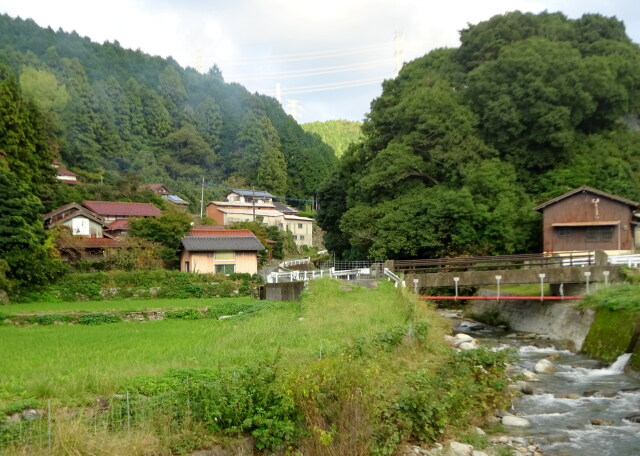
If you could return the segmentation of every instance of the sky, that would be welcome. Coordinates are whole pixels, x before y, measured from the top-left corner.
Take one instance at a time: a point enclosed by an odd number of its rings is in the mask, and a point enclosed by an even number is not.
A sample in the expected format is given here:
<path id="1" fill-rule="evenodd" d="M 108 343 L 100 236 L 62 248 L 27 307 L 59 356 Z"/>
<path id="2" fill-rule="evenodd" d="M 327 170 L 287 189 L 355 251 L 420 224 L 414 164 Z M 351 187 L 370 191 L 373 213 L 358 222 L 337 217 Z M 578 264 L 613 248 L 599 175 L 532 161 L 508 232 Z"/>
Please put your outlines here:
<path id="1" fill-rule="evenodd" d="M 628 34 L 635 43 L 640 43 L 640 0 L 454 0 L 444 1 L 422 0 L 91 0 L 0 0 L 0 11 L 13 17 L 30 18 L 43 27 L 73 31 L 98 43 L 118 41 L 122 47 L 164 57 L 172 56 L 182 67 L 192 67 L 204 73 L 215 64 L 227 82 L 238 82 L 251 91 L 276 97 L 286 111 L 300 123 L 338 119 L 361 121 L 369 111 L 371 101 L 380 95 L 382 80 L 393 78 L 403 62 L 408 62 L 437 48 L 458 46 L 460 30 L 496 15 L 516 10 L 535 13 L 560 11 L 572 19 L 587 13 L 615 16 L 625 23 Z"/>

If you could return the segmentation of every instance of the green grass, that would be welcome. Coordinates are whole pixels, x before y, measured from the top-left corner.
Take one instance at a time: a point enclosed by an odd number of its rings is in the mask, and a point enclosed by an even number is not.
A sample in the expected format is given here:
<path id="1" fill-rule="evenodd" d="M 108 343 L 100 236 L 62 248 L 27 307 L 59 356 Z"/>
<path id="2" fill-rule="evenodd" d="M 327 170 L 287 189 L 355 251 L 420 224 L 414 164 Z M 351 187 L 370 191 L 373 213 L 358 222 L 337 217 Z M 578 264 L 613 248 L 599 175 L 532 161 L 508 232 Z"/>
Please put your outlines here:
<path id="1" fill-rule="evenodd" d="M 220 303 L 235 302 L 242 304 L 250 304 L 259 300 L 249 297 L 241 297 L 237 298 L 201 298 L 179 299 L 126 299 L 107 301 L 49 302 L 37 302 L 0 306 L 0 314 L 9 315 L 44 313 L 67 313 L 100 312 L 116 311 L 121 312 L 130 312 L 146 310 L 165 310 L 169 309 L 210 307 Z"/>
<path id="2" fill-rule="evenodd" d="M 500 287 L 501 293 L 505 293 L 510 294 L 524 296 L 540 296 L 540 284 L 524 284 L 522 285 L 501 285 Z M 550 295 L 550 288 L 549 284 L 544 284 L 543 288 L 545 297 Z M 497 290 L 497 286 L 494 285 L 485 287 L 485 288 L 493 290 Z"/>
<path id="3" fill-rule="evenodd" d="M 76 398 L 89 398 L 114 392 L 133 376 L 161 374 L 172 368 L 217 368 L 256 362 L 280 357 L 285 364 L 298 365 L 321 356 L 335 355 L 353 340 L 374 335 L 391 327 L 406 324 L 407 308 L 399 305 L 395 296 L 396 290 L 386 282 L 375 292 L 359 288 L 348 290 L 333 281 L 321 280 L 314 283 L 311 292 L 305 296 L 303 303 L 278 303 L 249 317 L 224 320 L 207 319 L 190 321 L 165 319 L 161 321 L 127 322 L 99 326 L 65 325 L 16 327 L 11 325 L 0 326 L 0 361 L 0 403 L 33 397 L 59 399 L 63 402 Z M 96 311 L 189 306 L 205 307 L 215 300 L 151 300 L 68 303 L 42 303 L 8 306 L 23 311 Z"/>

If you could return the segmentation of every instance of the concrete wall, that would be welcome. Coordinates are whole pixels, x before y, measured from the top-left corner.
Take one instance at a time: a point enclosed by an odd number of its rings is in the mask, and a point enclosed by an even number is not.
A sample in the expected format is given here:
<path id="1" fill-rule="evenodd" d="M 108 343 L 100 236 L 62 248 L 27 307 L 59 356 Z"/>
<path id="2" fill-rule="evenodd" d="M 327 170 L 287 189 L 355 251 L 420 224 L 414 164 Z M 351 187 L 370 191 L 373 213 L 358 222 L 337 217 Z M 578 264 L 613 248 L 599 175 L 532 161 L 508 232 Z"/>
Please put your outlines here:
<path id="1" fill-rule="evenodd" d="M 470 301 L 466 309 L 467 314 L 481 314 L 487 312 L 499 312 L 501 318 L 507 322 L 512 330 L 549 335 L 552 339 L 563 340 L 575 351 L 580 351 L 588 334 L 595 317 L 595 311 L 588 309 L 578 309 L 568 302 L 515 301 L 509 301 L 507 296 L 503 301 Z M 479 296 L 495 295 L 495 291 L 481 290 Z"/>
<path id="2" fill-rule="evenodd" d="M 292 282 L 273 284 L 267 284 L 260 288 L 260 299 L 263 299 L 275 301 L 294 301 L 298 300 L 305 286 L 305 282 Z"/>

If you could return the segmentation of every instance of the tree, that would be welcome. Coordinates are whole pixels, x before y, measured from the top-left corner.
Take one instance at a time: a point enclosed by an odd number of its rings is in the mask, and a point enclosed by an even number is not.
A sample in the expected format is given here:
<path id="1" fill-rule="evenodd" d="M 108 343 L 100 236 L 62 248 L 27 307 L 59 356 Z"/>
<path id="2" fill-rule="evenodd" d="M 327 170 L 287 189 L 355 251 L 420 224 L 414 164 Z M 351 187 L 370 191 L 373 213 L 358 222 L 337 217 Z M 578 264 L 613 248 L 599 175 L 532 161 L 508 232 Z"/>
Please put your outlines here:
<path id="1" fill-rule="evenodd" d="M 160 244 L 163 248 L 160 254 L 168 267 L 176 267 L 178 263 L 177 251 L 181 240 L 191 228 L 192 218 L 187 213 L 174 209 L 166 210 L 160 217 L 136 218 L 130 220 L 129 235 Z"/>
<path id="2" fill-rule="evenodd" d="M 270 148 L 265 152 L 261 158 L 256 179 L 256 185 L 261 188 L 265 189 L 269 192 L 276 195 L 283 196 L 287 195 L 288 189 L 288 185 L 285 159 L 282 153 L 278 149 Z"/>

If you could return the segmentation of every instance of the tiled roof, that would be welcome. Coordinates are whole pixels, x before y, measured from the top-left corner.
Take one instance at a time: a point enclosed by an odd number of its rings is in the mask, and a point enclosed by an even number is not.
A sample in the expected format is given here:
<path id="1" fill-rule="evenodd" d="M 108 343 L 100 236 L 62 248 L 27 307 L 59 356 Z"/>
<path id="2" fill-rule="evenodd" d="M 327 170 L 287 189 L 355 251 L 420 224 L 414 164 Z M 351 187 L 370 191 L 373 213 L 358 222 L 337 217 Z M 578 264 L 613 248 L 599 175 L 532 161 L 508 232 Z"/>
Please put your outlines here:
<path id="1" fill-rule="evenodd" d="M 129 221 L 126 219 L 119 219 L 113 221 L 108 224 L 110 230 L 128 230 L 129 228 Z"/>
<path id="2" fill-rule="evenodd" d="M 65 168 L 60 167 L 56 169 L 57 175 L 63 176 L 76 177 L 77 177 L 77 174 Z"/>
<path id="3" fill-rule="evenodd" d="M 99 224 L 104 228 L 108 227 L 102 218 L 86 208 L 74 203 L 68 203 L 48 213 L 43 216 L 46 225 L 57 225 L 67 220 L 72 219 L 78 216 L 82 216 L 92 220 Z"/>
<path id="4" fill-rule="evenodd" d="M 218 212 L 229 214 L 245 215 L 252 216 L 254 212 L 252 208 L 220 208 Z M 256 209 L 255 212 L 256 216 L 275 217 L 282 216 L 282 213 L 273 209 Z"/>
<path id="5" fill-rule="evenodd" d="M 274 202 L 275 209 L 281 212 L 286 213 L 297 213 L 300 212 L 296 209 L 290 207 L 278 201 Z"/>
<path id="6" fill-rule="evenodd" d="M 232 189 L 231 191 L 227 193 L 227 195 L 231 193 L 236 193 L 242 196 L 247 196 L 261 198 L 275 198 L 274 196 L 269 193 L 265 191 L 254 190 L 238 189 Z"/>
<path id="7" fill-rule="evenodd" d="M 242 229 L 225 229 L 224 227 L 220 228 L 204 229 L 201 227 L 194 227 L 189 234 L 189 236 L 206 237 L 256 237 L 250 230 Z"/>
<path id="8" fill-rule="evenodd" d="M 587 186 L 582 186 L 577 188 L 559 196 L 548 201 L 540 205 L 535 207 L 534 210 L 539 211 L 551 205 L 575 194 L 582 192 L 587 192 L 616 201 L 634 208 L 640 207 L 640 203 L 624 198 L 595 189 Z"/>
<path id="9" fill-rule="evenodd" d="M 182 239 L 181 242 L 185 250 L 190 251 L 210 252 L 219 251 L 253 251 L 264 250 L 263 246 L 255 236 L 241 236 L 215 237 L 187 236 Z"/>
<path id="10" fill-rule="evenodd" d="M 94 201 L 83 201 L 83 205 L 101 216 L 114 216 L 137 217 L 156 217 L 161 215 L 162 213 L 158 208 L 153 205 L 148 203 L 126 202 Z"/>
<path id="11" fill-rule="evenodd" d="M 228 201 L 212 201 L 207 205 L 214 205 L 220 207 L 253 208 L 254 206 L 257 208 L 267 208 L 271 209 L 275 208 L 274 204 L 266 202 L 256 202 L 255 204 L 252 202 Z"/>
<path id="12" fill-rule="evenodd" d="M 294 215 L 289 215 L 285 214 L 284 217 L 284 219 L 288 220 L 307 221 L 313 221 L 313 219 L 311 218 Z"/>
<path id="13" fill-rule="evenodd" d="M 164 184 L 149 184 L 145 186 L 155 193 L 162 194 L 167 194 L 170 192 L 169 191 Z"/>

